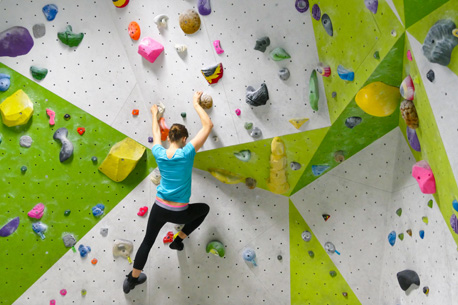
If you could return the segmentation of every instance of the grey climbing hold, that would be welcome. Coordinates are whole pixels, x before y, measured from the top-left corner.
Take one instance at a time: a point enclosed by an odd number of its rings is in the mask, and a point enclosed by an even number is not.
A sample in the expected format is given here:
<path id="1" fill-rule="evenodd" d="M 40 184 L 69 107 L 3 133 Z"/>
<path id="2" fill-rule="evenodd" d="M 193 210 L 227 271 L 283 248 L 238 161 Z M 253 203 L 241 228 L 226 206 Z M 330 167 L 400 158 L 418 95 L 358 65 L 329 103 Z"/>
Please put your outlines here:
<path id="1" fill-rule="evenodd" d="M 326 242 L 324 246 L 325 251 L 329 253 L 335 253 L 336 251 L 336 249 L 333 243 L 331 242 Z"/>
<path id="2" fill-rule="evenodd" d="M 283 68 L 279 70 L 278 74 L 281 80 L 287 81 L 285 80 L 289 79 L 290 75 L 290 71 L 286 68 Z"/>
<path id="3" fill-rule="evenodd" d="M 243 150 L 239 152 L 235 152 L 234 155 L 236 158 L 244 162 L 248 162 L 251 158 L 251 154 L 250 150 Z"/>
<path id="4" fill-rule="evenodd" d="M 322 17 L 322 24 L 327 34 L 332 37 L 333 35 L 333 28 L 331 20 L 328 14 L 324 14 Z"/>
<path id="5" fill-rule="evenodd" d="M 435 78 L 435 74 L 433 70 L 429 70 L 427 73 L 426 78 L 427 76 L 427 78 L 430 82 L 434 82 Z"/>
<path id="6" fill-rule="evenodd" d="M 280 262 L 282 260 L 282 256 L 280 255 L 278 255 L 277 258 Z"/>
<path id="7" fill-rule="evenodd" d="M 35 38 L 39 38 L 43 37 L 46 33 L 46 28 L 44 24 L 42 23 L 38 24 L 36 24 L 32 27 L 33 35 Z"/>
<path id="8" fill-rule="evenodd" d="M 302 232 L 301 236 L 304 241 L 308 242 L 312 239 L 312 235 L 309 231 L 306 231 Z"/>
<path id="9" fill-rule="evenodd" d="M 65 247 L 69 248 L 73 247 L 76 243 L 76 241 L 75 237 L 71 234 L 67 234 L 62 237 Z"/>
<path id="10" fill-rule="evenodd" d="M 248 86 L 246 92 L 246 103 L 256 107 L 258 106 L 265 105 L 269 97 L 267 86 L 264 82 L 259 89 L 255 90 L 252 86 Z"/>
<path id="11" fill-rule="evenodd" d="M 432 63 L 437 63 L 444 66 L 448 66 L 450 63 L 453 50 L 458 44 L 458 37 L 455 37 L 452 32 L 456 27 L 455 23 L 451 20 L 447 19 L 443 19 L 436 22 L 431 28 L 428 33 L 426 37 L 422 48 L 424 56 Z"/>
<path id="12" fill-rule="evenodd" d="M 31 146 L 33 141 L 31 137 L 26 135 L 20 138 L 20 146 L 26 148 L 32 147 Z"/>
<path id="13" fill-rule="evenodd" d="M 337 96 L 337 92 L 333 91 L 335 92 L 332 92 L 332 98 L 336 98 Z"/>
<path id="14" fill-rule="evenodd" d="M 291 161 L 290 166 L 293 171 L 299 170 L 301 168 L 301 164 L 297 162 L 292 162 Z"/>
<path id="15" fill-rule="evenodd" d="M 251 132 L 250 135 L 250 136 L 254 138 L 258 138 L 262 136 L 262 132 L 261 129 L 257 128 L 259 127 L 254 127 Z"/>
<path id="16" fill-rule="evenodd" d="M 93 156 L 91 159 L 91 160 L 93 163 L 97 163 L 98 159 L 96 156 Z"/>
<path id="17" fill-rule="evenodd" d="M 68 130 L 64 127 L 63 127 L 61 128 L 60 128 L 54 133 L 53 138 L 55 140 L 59 140 L 62 144 L 62 146 L 59 157 L 61 163 L 65 161 L 72 156 L 74 148 L 72 143 L 67 139 L 68 134 Z"/>
<path id="18" fill-rule="evenodd" d="M 345 123 L 346 127 L 350 128 L 351 129 L 357 126 L 362 122 L 362 118 L 360 117 L 350 117 L 346 119 Z"/>
<path id="19" fill-rule="evenodd" d="M 100 234 L 104 237 L 106 237 L 108 234 L 108 228 L 101 228 L 100 230 Z"/>
<path id="20" fill-rule="evenodd" d="M 263 52 L 265 52 L 267 47 L 270 45 L 270 41 L 269 37 L 265 36 L 265 37 L 260 38 L 256 40 L 256 44 L 254 48 L 256 50 Z"/>
<path id="21" fill-rule="evenodd" d="M 398 273 L 397 274 L 397 278 L 401 289 L 405 291 L 409 289 L 412 284 L 414 284 L 418 286 L 420 285 L 420 279 L 418 275 L 415 271 L 409 270 L 404 270 Z"/>
<path id="22" fill-rule="evenodd" d="M 308 251 L 309 256 L 312 258 L 314 258 L 314 252 L 310 250 L 311 251 Z"/>

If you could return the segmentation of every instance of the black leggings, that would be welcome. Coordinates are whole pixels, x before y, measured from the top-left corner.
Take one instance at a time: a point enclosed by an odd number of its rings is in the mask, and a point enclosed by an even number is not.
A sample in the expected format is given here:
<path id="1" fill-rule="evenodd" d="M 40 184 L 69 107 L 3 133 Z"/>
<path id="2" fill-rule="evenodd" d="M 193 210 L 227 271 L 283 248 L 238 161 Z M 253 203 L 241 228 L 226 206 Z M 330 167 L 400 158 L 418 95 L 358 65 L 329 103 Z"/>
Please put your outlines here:
<path id="1" fill-rule="evenodd" d="M 154 204 L 151 209 L 148 221 L 146 233 L 143 241 L 136 254 L 133 268 L 142 270 L 147 261 L 148 255 L 162 227 L 168 222 L 179 224 L 186 224 L 182 231 L 182 232 L 189 235 L 202 223 L 209 212 L 210 208 L 207 204 L 201 203 L 189 204 L 187 209 L 183 211 L 171 211 Z"/>

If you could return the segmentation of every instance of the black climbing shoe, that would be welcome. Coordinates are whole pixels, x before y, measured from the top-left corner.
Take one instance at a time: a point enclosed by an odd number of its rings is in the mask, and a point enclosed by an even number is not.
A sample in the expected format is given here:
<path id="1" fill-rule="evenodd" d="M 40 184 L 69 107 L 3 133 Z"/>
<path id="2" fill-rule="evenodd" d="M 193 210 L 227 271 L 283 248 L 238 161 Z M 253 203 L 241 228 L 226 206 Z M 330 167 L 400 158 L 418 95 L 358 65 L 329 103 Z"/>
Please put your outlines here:
<path id="1" fill-rule="evenodd" d="M 169 248 L 174 250 L 181 251 L 184 249 L 184 245 L 182 241 L 178 242 L 175 240 L 171 243 L 170 242 Z"/>
<path id="2" fill-rule="evenodd" d="M 123 284 L 123 290 L 125 294 L 127 294 L 131 291 L 130 290 L 134 289 L 136 285 L 139 285 L 145 282 L 147 278 L 147 276 L 143 273 L 142 272 L 138 278 L 133 278 L 132 276 L 132 272 L 130 272 L 126 277 Z"/>

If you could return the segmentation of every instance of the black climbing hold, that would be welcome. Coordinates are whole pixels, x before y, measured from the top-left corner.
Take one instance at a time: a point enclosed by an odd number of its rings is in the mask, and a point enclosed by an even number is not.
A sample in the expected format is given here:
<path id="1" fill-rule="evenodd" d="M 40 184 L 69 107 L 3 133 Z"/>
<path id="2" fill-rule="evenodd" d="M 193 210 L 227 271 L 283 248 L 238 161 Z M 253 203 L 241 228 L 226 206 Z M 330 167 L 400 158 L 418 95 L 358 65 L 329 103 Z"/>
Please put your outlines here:
<path id="1" fill-rule="evenodd" d="M 358 117 L 350 117 L 346 119 L 345 123 L 346 127 L 350 128 L 351 129 L 357 126 L 362 122 L 362 118 Z"/>
<path id="2" fill-rule="evenodd" d="M 269 37 L 265 36 L 265 37 L 260 38 L 256 40 L 256 44 L 254 48 L 256 50 L 263 52 L 265 52 L 267 47 L 270 45 L 270 41 Z"/>
<path id="3" fill-rule="evenodd" d="M 434 82 L 435 78 L 435 74 L 433 70 L 429 70 L 427 73 L 426 78 L 427 76 L 427 78 L 430 82 Z"/>
<path id="4" fill-rule="evenodd" d="M 325 221 L 327 221 L 330 217 L 331 216 L 327 214 L 323 214 L 322 216 Z"/>
<path id="5" fill-rule="evenodd" d="M 415 271 L 409 270 L 404 270 L 398 273 L 397 274 L 397 278 L 401 289 L 405 291 L 409 289 L 409 288 L 412 284 L 416 284 L 418 287 L 420 284 L 420 279 L 418 275 Z"/>
<path id="6" fill-rule="evenodd" d="M 269 97 L 267 86 L 264 82 L 259 89 L 255 90 L 252 86 L 248 86 L 246 92 L 246 103 L 247 103 L 253 106 L 258 106 L 265 105 Z"/>
<path id="7" fill-rule="evenodd" d="M 69 114 L 65 114 L 64 117 L 65 120 L 69 120 L 71 117 Z"/>

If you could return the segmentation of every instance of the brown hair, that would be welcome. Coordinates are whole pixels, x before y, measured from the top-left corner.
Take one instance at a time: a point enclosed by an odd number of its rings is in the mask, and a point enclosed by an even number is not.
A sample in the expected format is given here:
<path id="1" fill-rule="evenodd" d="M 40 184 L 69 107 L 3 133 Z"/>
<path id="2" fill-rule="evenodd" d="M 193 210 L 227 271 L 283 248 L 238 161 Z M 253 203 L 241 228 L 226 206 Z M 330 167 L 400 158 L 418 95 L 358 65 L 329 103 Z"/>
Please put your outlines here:
<path id="1" fill-rule="evenodd" d="M 171 142 L 177 142 L 181 140 L 181 139 L 185 137 L 188 138 L 188 132 L 185 126 L 180 124 L 173 124 L 170 129 L 169 134 L 169 138 Z"/>

